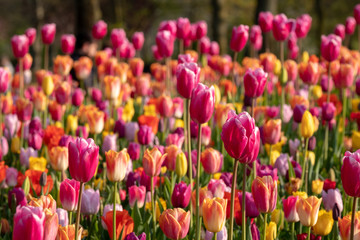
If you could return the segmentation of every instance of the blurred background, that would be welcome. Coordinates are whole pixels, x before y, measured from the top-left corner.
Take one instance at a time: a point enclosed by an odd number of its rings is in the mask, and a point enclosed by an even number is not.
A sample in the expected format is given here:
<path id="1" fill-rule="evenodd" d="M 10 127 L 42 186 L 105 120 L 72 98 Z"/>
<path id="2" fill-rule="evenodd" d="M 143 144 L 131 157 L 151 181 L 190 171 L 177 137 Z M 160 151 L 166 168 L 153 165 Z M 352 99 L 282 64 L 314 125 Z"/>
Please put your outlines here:
<path id="1" fill-rule="evenodd" d="M 39 35 L 41 26 L 46 23 L 54 22 L 57 26 L 56 39 L 51 49 L 51 56 L 53 57 L 60 52 L 59 44 L 61 35 L 67 33 L 91 32 L 92 25 L 101 18 L 108 23 L 109 30 L 104 45 L 108 45 L 109 33 L 112 28 L 119 27 L 124 28 L 129 39 L 135 31 L 143 31 L 145 35 L 145 43 L 141 55 L 147 63 L 153 61 L 151 47 L 155 42 L 155 34 L 161 21 L 181 17 L 188 17 L 192 23 L 204 19 L 208 24 L 208 35 L 211 39 L 219 42 L 221 53 L 228 53 L 228 46 L 232 27 L 241 24 L 252 25 L 257 23 L 257 16 L 260 11 L 270 11 L 274 14 L 279 13 L 284 13 L 290 18 L 296 18 L 305 12 L 312 16 L 312 27 L 308 36 L 303 43 L 304 48 L 311 53 L 318 54 L 321 34 L 330 34 L 338 22 L 344 24 L 347 16 L 352 16 L 354 7 L 360 0 L 231 0 L 10 0 L 0 0 L 0 57 L 8 56 L 12 60 L 10 40 L 13 34 L 23 34 L 28 27 L 36 27 Z M 42 49 L 39 36 L 31 50 L 35 57 L 34 61 L 35 69 L 39 67 Z M 350 48 L 357 48 L 356 33 L 351 39 Z"/>

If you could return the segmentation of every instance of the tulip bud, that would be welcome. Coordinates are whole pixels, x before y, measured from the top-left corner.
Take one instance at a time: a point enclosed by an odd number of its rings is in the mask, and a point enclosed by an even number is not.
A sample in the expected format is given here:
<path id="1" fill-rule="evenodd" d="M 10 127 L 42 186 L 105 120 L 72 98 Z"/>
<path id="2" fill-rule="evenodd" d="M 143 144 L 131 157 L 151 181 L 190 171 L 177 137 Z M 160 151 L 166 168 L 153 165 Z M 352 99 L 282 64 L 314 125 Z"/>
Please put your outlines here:
<path id="1" fill-rule="evenodd" d="M 341 213 L 337 204 L 338 203 L 335 203 L 333 208 L 332 211 L 332 216 L 334 221 L 338 221 L 338 219 L 341 215 Z"/>
<path id="2" fill-rule="evenodd" d="M 260 12 L 259 14 L 258 21 L 261 28 L 262 32 L 266 33 L 272 30 L 273 26 L 273 16 L 271 12 Z"/>
<path id="3" fill-rule="evenodd" d="M 144 37 L 144 33 L 142 32 L 135 32 L 133 35 L 131 40 L 133 45 L 135 49 L 136 50 L 140 50 L 143 46 L 145 40 Z"/>
<path id="4" fill-rule="evenodd" d="M 238 52 L 240 52 L 245 46 L 249 36 L 248 30 L 249 32 L 249 27 L 244 25 L 240 25 L 237 27 L 233 27 L 231 39 L 230 43 L 230 47 L 233 51 Z"/>
<path id="5" fill-rule="evenodd" d="M 317 137 L 313 136 L 309 138 L 308 146 L 308 150 L 311 151 L 315 150 L 316 146 L 316 138 Z"/>
<path id="6" fill-rule="evenodd" d="M 210 87 L 210 88 L 200 83 L 199 83 L 192 93 L 192 100 L 190 106 L 190 115 L 191 117 L 196 123 L 201 124 L 205 123 L 209 121 L 213 113 L 215 101 L 214 91 L 214 87 Z"/>
<path id="7" fill-rule="evenodd" d="M 347 17 L 345 25 L 345 31 L 347 35 L 352 35 L 354 33 L 356 25 L 356 21 L 354 17 L 348 16 L 350 17 Z"/>
<path id="8" fill-rule="evenodd" d="M 325 60 L 329 61 L 333 61 L 337 59 L 340 53 L 341 42 L 341 38 L 338 36 L 333 34 L 329 34 L 331 35 L 321 37 L 321 56 L 326 59 Z"/>
<path id="9" fill-rule="evenodd" d="M 75 48 L 75 43 L 76 39 L 74 35 L 72 34 L 66 34 L 61 37 L 61 48 L 63 52 L 63 53 L 68 54 L 72 54 Z"/>
<path id="10" fill-rule="evenodd" d="M 175 171 L 177 175 L 181 178 L 181 177 L 185 176 L 186 172 L 187 172 L 188 162 L 186 157 L 184 153 L 182 152 L 176 156 L 176 166 Z"/>
<path id="11" fill-rule="evenodd" d="M 272 22 L 273 30 L 273 34 L 274 38 L 278 41 L 283 41 L 287 39 L 292 29 L 294 23 L 289 20 L 288 19 L 285 14 L 279 14 L 275 16 Z"/>
<path id="12" fill-rule="evenodd" d="M 338 36 L 343 40 L 345 39 L 345 26 L 342 24 L 338 24 L 335 26 L 334 33 L 334 34 Z"/>
<path id="13" fill-rule="evenodd" d="M 42 42 L 47 45 L 49 45 L 53 43 L 55 37 L 56 29 L 56 25 L 53 23 L 49 24 L 45 24 L 41 29 L 41 34 Z"/>

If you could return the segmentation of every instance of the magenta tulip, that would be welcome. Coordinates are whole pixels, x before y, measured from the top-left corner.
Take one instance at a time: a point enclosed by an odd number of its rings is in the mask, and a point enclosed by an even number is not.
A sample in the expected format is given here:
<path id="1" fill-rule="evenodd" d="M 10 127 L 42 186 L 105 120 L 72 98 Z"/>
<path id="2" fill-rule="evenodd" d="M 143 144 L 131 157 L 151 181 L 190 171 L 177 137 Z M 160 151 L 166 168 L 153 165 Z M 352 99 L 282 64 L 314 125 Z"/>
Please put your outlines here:
<path id="1" fill-rule="evenodd" d="M 44 235 L 45 218 L 45 214 L 41 207 L 24 206 L 16 209 L 16 212 L 14 216 L 13 238 L 11 239 L 18 240 L 22 240 L 25 238 L 30 240 L 34 240 L 43 239 Z"/>
<path id="2" fill-rule="evenodd" d="M 176 21 L 172 20 L 167 20 L 169 21 L 165 21 L 161 22 L 159 27 L 158 32 L 160 32 L 166 30 L 170 32 L 172 37 L 175 38 L 177 34 L 177 28 Z"/>
<path id="3" fill-rule="evenodd" d="M 135 32 L 133 35 L 131 40 L 133 45 L 135 49 L 135 50 L 139 50 L 142 49 L 145 39 L 144 37 L 144 33 L 142 32 Z"/>
<path id="4" fill-rule="evenodd" d="M 347 17 L 345 25 L 345 33 L 348 35 L 352 35 L 354 33 L 356 25 L 356 21 L 355 18 L 350 16 L 351 17 Z"/>
<path id="5" fill-rule="evenodd" d="M 176 72 L 177 82 L 177 90 L 181 96 L 190 100 L 193 89 L 199 84 L 200 69 L 196 63 L 184 63 L 182 64 L 178 64 Z"/>
<path id="6" fill-rule="evenodd" d="M 297 222 L 300 220 L 296 209 L 296 205 L 299 197 L 297 196 L 290 196 L 286 199 L 284 199 L 282 200 L 283 206 L 284 216 L 287 222 Z"/>
<path id="7" fill-rule="evenodd" d="M 61 204 L 64 209 L 68 211 L 75 211 L 77 208 L 79 193 L 80 186 L 80 182 L 77 181 L 73 179 L 65 179 L 60 185 L 60 190 L 59 192 Z"/>
<path id="8" fill-rule="evenodd" d="M 196 23 L 195 22 L 196 28 L 196 39 L 198 40 L 207 35 L 207 23 L 204 21 L 200 21 Z"/>
<path id="9" fill-rule="evenodd" d="M 353 14 L 355 19 L 358 25 L 360 25 L 360 4 L 358 4 L 354 7 Z"/>
<path id="10" fill-rule="evenodd" d="M 253 25 L 250 29 L 250 37 L 249 37 L 251 45 L 252 45 L 255 50 L 260 50 L 262 46 L 263 40 L 262 36 L 262 32 L 260 26 L 256 25 Z"/>
<path id="11" fill-rule="evenodd" d="M 76 40 L 75 36 L 72 34 L 63 34 L 61 38 L 61 48 L 63 52 L 63 53 L 68 54 L 72 54 L 75 48 L 75 44 Z"/>
<path id="12" fill-rule="evenodd" d="M 338 36 L 343 40 L 345 39 L 345 26 L 342 24 L 338 24 L 335 26 L 334 33 L 334 34 Z"/>
<path id="13" fill-rule="evenodd" d="M 191 119 L 197 123 L 198 124 L 202 124 L 208 122 L 212 116 L 214 108 L 215 102 L 215 95 L 214 88 L 212 85 L 210 88 L 205 85 L 201 83 L 199 83 L 194 89 L 192 92 L 190 107 L 190 113 Z"/>
<path id="14" fill-rule="evenodd" d="M 353 85 L 354 75 L 355 72 L 354 67 L 350 64 L 340 64 L 340 68 L 339 68 L 337 73 L 333 76 L 334 83 L 337 88 L 347 88 Z"/>
<path id="15" fill-rule="evenodd" d="M 130 187 L 128 191 L 129 193 L 129 204 L 132 209 L 136 203 L 139 209 L 143 207 L 144 205 L 146 193 L 146 187 L 144 186 L 138 186 L 134 185 Z"/>
<path id="16" fill-rule="evenodd" d="M 122 29 L 113 29 L 111 32 L 110 37 L 112 45 L 113 48 L 115 49 L 119 47 L 125 42 L 126 38 L 126 34 L 124 30 Z"/>
<path id="17" fill-rule="evenodd" d="M 191 185 L 187 185 L 183 182 L 177 184 L 176 183 L 171 197 L 171 201 L 174 208 L 186 208 L 188 205 L 190 201 L 191 195 Z"/>
<path id="18" fill-rule="evenodd" d="M 56 24 L 54 23 L 50 23 L 52 24 L 45 24 L 41 29 L 41 34 L 42 42 L 47 45 L 49 45 L 53 43 L 55 37 L 56 31 Z"/>
<path id="19" fill-rule="evenodd" d="M 287 18 L 285 14 L 279 14 L 275 16 L 273 20 L 273 35 L 276 41 L 283 41 L 287 39 L 294 25 L 294 21 Z"/>
<path id="20" fill-rule="evenodd" d="M 211 56 L 215 55 L 219 55 L 220 51 L 220 49 L 219 45 L 216 41 L 212 41 L 210 45 L 210 48 L 209 53 Z"/>
<path id="21" fill-rule="evenodd" d="M 311 27 L 312 21 L 312 20 L 311 16 L 307 14 L 304 14 L 302 15 L 296 19 L 296 26 L 295 31 L 297 38 L 305 38 L 307 35 Z"/>
<path id="22" fill-rule="evenodd" d="M 99 159 L 99 147 L 95 143 L 93 139 L 76 138 L 75 143 L 69 142 L 69 171 L 71 176 L 76 180 L 82 182 L 88 182 L 94 175 L 98 165 Z"/>
<path id="23" fill-rule="evenodd" d="M 254 161 L 257 157 L 259 152 L 260 142 L 260 133 L 258 127 L 255 126 L 255 121 L 247 112 L 243 112 L 238 115 L 232 110 L 228 114 L 228 118 L 223 127 L 221 135 L 221 139 L 223 142 L 226 150 L 230 156 L 238 160 L 243 163 L 250 163 Z"/>
<path id="24" fill-rule="evenodd" d="M 177 38 L 182 39 L 187 39 L 190 33 L 191 29 L 191 24 L 188 18 L 184 18 L 180 17 L 177 21 L 177 35 L 176 33 Z"/>
<path id="25" fill-rule="evenodd" d="M 237 27 L 233 27 L 232 32 L 231 40 L 230 43 L 230 47 L 233 51 L 238 52 L 240 52 L 245 46 L 249 36 L 249 27 L 245 25 L 240 25 Z"/>
<path id="26" fill-rule="evenodd" d="M 175 39 L 171 32 L 167 30 L 163 30 L 163 31 L 158 32 L 156 36 L 156 42 L 160 56 L 167 58 L 172 56 L 174 48 L 174 43 Z"/>
<path id="27" fill-rule="evenodd" d="M 253 70 L 249 68 L 246 72 L 244 76 L 244 82 L 245 94 L 246 96 L 254 98 L 255 97 L 259 97 L 263 94 L 268 74 L 261 68 L 256 68 L 258 69 Z"/>
<path id="28" fill-rule="evenodd" d="M 329 61 L 333 61 L 337 59 L 340 53 L 341 42 L 341 38 L 338 36 L 334 34 L 329 34 L 331 35 L 325 36 L 323 35 L 321 38 L 321 45 L 320 49 L 321 51 L 321 55 L 325 60 Z"/>
<path id="29" fill-rule="evenodd" d="M 322 119 L 325 121 L 329 121 L 333 119 L 335 115 L 336 109 L 336 108 L 332 102 L 328 102 L 330 103 L 323 103 L 322 108 Z"/>
<path id="30" fill-rule="evenodd" d="M 98 22 L 93 25 L 92 32 L 92 36 L 96 39 L 100 39 L 104 38 L 107 33 L 107 25 L 103 20 L 99 20 Z"/>
<path id="31" fill-rule="evenodd" d="M 248 192 L 246 192 L 245 197 L 245 205 L 246 217 L 252 218 L 256 218 L 260 214 L 255 204 L 254 199 L 252 193 Z M 238 195 L 239 200 L 241 208 L 242 206 L 242 192 L 239 192 Z"/>
<path id="32" fill-rule="evenodd" d="M 259 15 L 258 20 L 260 27 L 262 31 L 262 32 L 266 33 L 272 30 L 273 26 L 273 16 L 271 12 L 260 12 Z"/>
<path id="33" fill-rule="evenodd" d="M 10 78 L 10 74 L 8 70 L 4 68 L 0 67 L 0 91 L 1 93 L 5 93 L 7 91 L 9 83 Z"/>
<path id="34" fill-rule="evenodd" d="M 25 34 L 28 38 L 29 42 L 29 46 L 33 44 L 34 43 L 36 38 L 36 34 L 37 32 L 35 28 L 28 28 L 25 32 Z"/>
<path id="35" fill-rule="evenodd" d="M 13 54 L 15 58 L 22 58 L 28 53 L 29 47 L 29 41 L 26 35 L 16 35 L 12 37 L 11 42 Z"/>
<path id="36" fill-rule="evenodd" d="M 139 143 L 143 145 L 148 145 L 153 141 L 154 137 L 154 133 L 152 132 L 152 128 L 146 125 L 142 125 L 141 127 L 140 125 L 139 131 L 137 133 L 137 138 Z"/>
<path id="37" fill-rule="evenodd" d="M 72 104 L 75 106 L 80 106 L 82 103 L 84 99 L 84 93 L 82 89 L 78 88 L 76 88 L 72 96 Z"/>
<path id="38" fill-rule="evenodd" d="M 343 162 L 341 169 L 341 178 L 343 187 L 346 194 L 353 197 L 360 197 L 360 150 L 355 151 L 357 152 L 352 153 L 348 151 L 345 154 L 342 160 Z"/>

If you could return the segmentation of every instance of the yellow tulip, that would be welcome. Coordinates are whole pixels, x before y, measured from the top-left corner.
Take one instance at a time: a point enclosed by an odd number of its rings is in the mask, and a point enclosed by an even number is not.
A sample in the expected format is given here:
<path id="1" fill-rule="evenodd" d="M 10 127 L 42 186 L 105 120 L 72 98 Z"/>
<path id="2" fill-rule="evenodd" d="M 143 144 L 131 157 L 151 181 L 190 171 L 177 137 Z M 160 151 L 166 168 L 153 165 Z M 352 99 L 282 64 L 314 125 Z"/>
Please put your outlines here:
<path id="1" fill-rule="evenodd" d="M 307 193 L 306 192 L 302 192 L 298 191 L 297 192 L 293 192 L 292 195 L 295 196 L 299 196 L 300 198 L 307 199 L 308 197 Z"/>
<path id="2" fill-rule="evenodd" d="M 179 128 L 184 128 L 184 121 L 181 119 L 175 119 L 174 129 Z"/>
<path id="3" fill-rule="evenodd" d="M 180 178 L 184 176 L 187 172 L 188 165 L 187 163 L 187 159 L 184 153 L 182 152 L 176 156 L 176 164 L 175 171 L 176 173 Z"/>
<path id="4" fill-rule="evenodd" d="M 78 117 L 73 115 L 69 114 L 67 117 L 66 132 L 68 133 L 72 132 L 70 133 L 75 133 L 76 130 L 78 126 Z"/>
<path id="5" fill-rule="evenodd" d="M 304 51 L 302 55 L 302 62 L 308 62 L 309 60 L 309 53 L 306 51 Z"/>
<path id="6" fill-rule="evenodd" d="M 360 131 L 353 131 L 352 134 L 352 138 L 351 136 L 352 142 L 352 148 L 354 151 L 360 149 Z"/>
<path id="7" fill-rule="evenodd" d="M 219 87 L 217 86 L 219 85 L 213 84 L 215 85 L 211 85 L 214 86 L 215 100 L 215 104 L 216 104 L 220 103 L 221 99 L 221 92 Z"/>
<path id="8" fill-rule="evenodd" d="M 266 231 L 266 240 L 272 240 L 276 239 L 277 231 L 277 226 L 275 222 L 271 221 L 271 222 L 267 224 Z"/>
<path id="9" fill-rule="evenodd" d="M 133 100 L 129 100 L 126 104 L 123 110 L 122 117 L 123 121 L 127 122 L 131 121 L 135 113 L 134 105 L 133 104 Z"/>
<path id="10" fill-rule="evenodd" d="M 14 137 L 11 142 L 11 152 L 14 153 L 20 153 L 20 138 L 18 137 Z"/>
<path id="11" fill-rule="evenodd" d="M 360 108 L 359 110 L 360 100 L 360 98 L 355 98 L 357 99 L 352 99 L 351 104 L 352 108 L 352 112 L 359 112 Z"/>
<path id="12" fill-rule="evenodd" d="M 44 172 L 46 169 L 47 160 L 43 157 L 30 157 L 29 160 L 29 169 L 31 170 L 35 170 Z"/>
<path id="13" fill-rule="evenodd" d="M 309 138 L 314 134 L 315 130 L 315 126 L 314 119 L 312 115 L 309 111 L 305 111 L 302 117 L 300 128 L 300 132 L 301 136 L 305 138 Z"/>
<path id="14" fill-rule="evenodd" d="M 149 116 L 157 116 L 156 110 L 156 106 L 153 104 L 148 104 L 150 105 L 145 105 L 144 108 L 144 115 Z"/>
<path id="15" fill-rule="evenodd" d="M 314 87 L 313 85 L 312 92 L 313 97 L 314 95 L 315 100 L 319 99 L 322 95 L 323 93 L 322 94 L 322 90 L 321 86 L 317 85 L 315 85 Z"/>
<path id="16" fill-rule="evenodd" d="M 275 63 L 274 74 L 278 76 L 281 74 L 281 61 L 278 59 L 276 59 Z"/>
<path id="17" fill-rule="evenodd" d="M 324 184 L 324 182 L 319 179 L 315 180 L 313 180 L 312 183 L 312 191 L 313 193 L 318 195 L 319 194 L 322 192 Z"/>
<path id="18" fill-rule="evenodd" d="M 107 131 L 112 131 L 114 128 L 115 124 L 115 120 L 112 118 L 108 118 L 105 123 L 104 130 Z"/>
<path id="19" fill-rule="evenodd" d="M 45 76 L 42 82 L 42 88 L 44 92 L 47 96 L 51 95 L 52 91 L 53 93 L 54 87 L 54 83 L 52 77 L 49 75 Z"/>
<path id="20" fill-rule="evenodd" d="M 325 236 L 329 234 L 330 234 L 331 231 L 333 227 L 334 222 L 331 211 L 327 212 L 326 211 L 322 209 L 323 210 L 320 210 L 318 215 L 318 219 L 314 227 L 313 226 L 313 231 L 315 235 Z"/>
<path id="21" fill-rule="evenodd" d="M 272 151 L 270 157 L 270 165 L 272 165 L 272 167 L 275 163 L 277 159 L 280 155 L 280 152 L 275 150 L 276 151 Z"/>
<path id="22" fill-rule="evenodd" d="M 275 223 L 277 225 L 279 225 L 280 230 L 283 229 L 284 225 L 284 212 L 280 209 L 275 209 L 271 214 L 271 221 Z"/>

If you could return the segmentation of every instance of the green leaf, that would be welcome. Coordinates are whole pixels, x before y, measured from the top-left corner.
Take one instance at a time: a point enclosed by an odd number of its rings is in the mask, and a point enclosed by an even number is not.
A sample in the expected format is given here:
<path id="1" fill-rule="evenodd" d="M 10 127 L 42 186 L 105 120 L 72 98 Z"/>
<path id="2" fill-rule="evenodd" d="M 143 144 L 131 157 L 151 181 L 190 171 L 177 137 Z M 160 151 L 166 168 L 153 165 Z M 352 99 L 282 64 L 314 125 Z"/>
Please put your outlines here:
<path id="1" fill-rule="evenodd" d="M 289 172 L 289 179 L 294 178 L 296 176 L 295 173 L 295 172 L 289 158 L 286 160 L 288 160 Z"/>
<path id="2" fill-rule="evenodd" d="M 24 191 L 26 197 L 29 193 L 30 189 L 30 181 L 28 176 L 27 176 L 23 183 L 22 188 Z"/>

